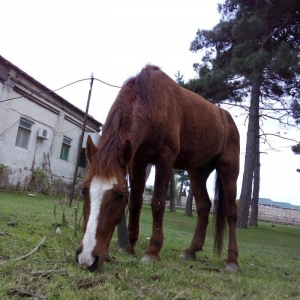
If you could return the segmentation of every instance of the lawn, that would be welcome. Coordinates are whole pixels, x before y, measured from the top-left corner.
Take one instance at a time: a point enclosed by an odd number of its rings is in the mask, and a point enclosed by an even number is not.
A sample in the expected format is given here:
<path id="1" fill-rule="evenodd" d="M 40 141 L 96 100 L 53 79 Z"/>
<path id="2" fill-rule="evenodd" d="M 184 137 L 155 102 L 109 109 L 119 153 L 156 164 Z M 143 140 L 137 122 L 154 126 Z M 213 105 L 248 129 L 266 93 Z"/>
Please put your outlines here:
<path id="1" fill-rule="evenodd" d="M 198 255 L 195 261 L 185 262 L 178 257 L 192 239 L 196 218 L 184 217 L 182 210 L 175 213 L 166 212 L 164 221 L 165 241 L 162 251 L 162 262 L 142 265 L 139 261 L 148 243 L 148 239 L 151 233 L 151 211 L 149 206 L 144 206 L 142 213 L 140 236 L 135 257 L 119 253 L 116 234 L 111 241 L 110 254 L 114 261 L 104 263 L 103 271 L 92 273 L 81 269 L 75 264 L 74 253 L 82 235 L 81 230 L 76 227 L 81 214 L 82 205 L 80 201 L 76 222 L 77 199 L 72 208 L 66 207 L 64 212 L 68 224 L 63 225 L 62 214 L 63 209 L 59 202 L 59 198 L 37 194 L 35 198 L 23 193 L 0 192 L 0 299 L 19 299 L 27 295 L 35 295 L 35 299 L 178 299 L 300 299 L 300 227 L 278 225 L 274 226 L 268 223 L 260 223 L 258 228 L 252 228 L 237 231 L 239 248 L 240 271 L 236 273 L 226 271 L 222 261 L 213 257 L 212 250 L 213 242 L 211 225 L 209 225 L 205 247 Z M 16 261 L 11 260 L 27 254 L 40 244 L 44 236 L 47 240 L 31 255 L 24 259 Z M 56 224 L 59 224 L 60 233 L 55 233 Z"/>

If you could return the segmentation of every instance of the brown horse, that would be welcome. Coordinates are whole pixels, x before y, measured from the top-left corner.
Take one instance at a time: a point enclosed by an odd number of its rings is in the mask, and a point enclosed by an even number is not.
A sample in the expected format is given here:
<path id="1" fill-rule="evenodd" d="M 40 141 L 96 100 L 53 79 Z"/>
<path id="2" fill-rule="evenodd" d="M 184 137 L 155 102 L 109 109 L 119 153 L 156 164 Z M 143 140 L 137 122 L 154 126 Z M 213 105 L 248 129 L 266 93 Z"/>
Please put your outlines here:
<path id="1" fill-rule="evenodd" d="M 206 181 L 211 172 L 216 169 L 217 173 L 216 187 L 218 199 L 217 201 L 214 252 L 221 256 L 226 216 L 229 227 L 229 242 L 226 268 L 233 271 L 238 270 L 236 232 L 237 210 L 236 201 L 236 183 L 239 171 L 239 134 L 235 124 L 229 113 L 210 103 L 198 95 L 181 87 L 156 66 L 147 65 L 139 74 L 125 82 L 109 112 L 98 148 L 89 138 L 87 144 L 87 158 L 89 162 L 89 168 L 82 190 L 84 198 L 84 237 L 77 251 L 77 262 L 93 271 L 101 267 L 108 253 L 109 244 L 115 228 L 123 217 L 128 200 L 128 189 L 126 175 L 129 174 L 131 193 L 130 192 L 129 210 L 130 214 L 128 228 L 130 245 L 124 250 L 133 254 L 139 233 L 139 223 L 144 191 L 146 166 L 150 163 L 156 165 L 154 192 L 151 204 L 153 219 L 152 237 L 141 261 L 160 261 L 160 251 L 164 241 L 163 222 L 167 189 L 173 168 L 188 170 L 192 190 L 195 198 L 198 218 L 195 232 L 191 243 L 180 256 L 186 260 L 195 258 L 198 251 L 203 249 L 211 204 L 206 187 Z"/>

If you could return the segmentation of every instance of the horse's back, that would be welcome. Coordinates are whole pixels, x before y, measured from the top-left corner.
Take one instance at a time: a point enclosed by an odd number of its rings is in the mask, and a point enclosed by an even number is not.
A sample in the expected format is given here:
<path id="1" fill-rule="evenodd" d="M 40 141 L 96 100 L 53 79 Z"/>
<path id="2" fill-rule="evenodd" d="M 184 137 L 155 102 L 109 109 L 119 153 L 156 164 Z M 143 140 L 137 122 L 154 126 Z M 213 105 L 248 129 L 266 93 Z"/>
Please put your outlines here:
<path id="1" fill-rule="evenodd" d="M 203 165 L 221 153 L 226 143 L 229 127 L 233 127 L 233 132 L 235 125 L 229 113 L 221 109 L 200 96 L 180 86 L 172 79 L 167 75 L 158 69 L 152 66 L 148 66 L 141 73 L 139 80 L 135 82 L 140 99 L 144 107 L 148 107 L 148 130 L 143 146 L 147 145 L 148 149 L 152 148 L 154 155 L 160 151 L 162 147 L 170 147 L 176 155 L 174 167 L 180 169 L 188 169 L 197 167 Z"/>

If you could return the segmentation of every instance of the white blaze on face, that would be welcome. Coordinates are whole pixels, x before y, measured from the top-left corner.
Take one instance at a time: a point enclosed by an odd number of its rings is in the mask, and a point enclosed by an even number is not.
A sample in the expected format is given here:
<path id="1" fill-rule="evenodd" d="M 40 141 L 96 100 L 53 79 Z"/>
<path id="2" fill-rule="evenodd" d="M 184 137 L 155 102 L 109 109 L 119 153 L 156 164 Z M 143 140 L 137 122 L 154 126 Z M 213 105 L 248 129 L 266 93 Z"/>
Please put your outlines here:
<path id="1" fill-rule="evenodd" d="M 98 219 L 100 213 L 100 209 L 101 203 L 104 193 L 108 190 L 112 189 L 114 184 L 116 183 L 116 180 L 114 179 L 107 181 L 100 180 L 98 177 L 94 177 L 91 182 L 90 187 L 90 213 L 85 234 L 84 235 L 82 243 L 83 244 L 83 248 L 82 252 L 78 256 L 78 260 L 80 265 L 84 265 L 91 266 L 95 259 L 92 254 L 92 252 L 96 245 L 96 234 Z"/>

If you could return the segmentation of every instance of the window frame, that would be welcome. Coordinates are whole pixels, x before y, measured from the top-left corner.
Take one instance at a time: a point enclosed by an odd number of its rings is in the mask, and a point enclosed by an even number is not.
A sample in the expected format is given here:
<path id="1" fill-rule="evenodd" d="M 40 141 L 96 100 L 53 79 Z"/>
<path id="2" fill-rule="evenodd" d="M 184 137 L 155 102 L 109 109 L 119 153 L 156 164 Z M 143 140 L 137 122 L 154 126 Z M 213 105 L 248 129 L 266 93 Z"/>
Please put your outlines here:
<path id="1" fill-rule="evenodd" d="M 68 162 L 69 160 L 70 149 L 71 147 L 72 139 L 69 138 L 65 136 L 63 136 L 62 147 L 61 145 L 60 159 Z"/>
<path id="2" fill-rule="evenodd" d="M 30 139 L 32 130 L 32 125 L 35 123 L 25 118 L 20 118 L 18 128 L 15 144 L 15 146 L 21 149 L 23 149 L 28 150 L 29 148 Z M 25 144 L 27 145 L 24 145 L 24 136 L 25 132 L 27 132 L 25 138 L 26 139 Z M 23 138 L 22 136 L 23 134 Z"/>

